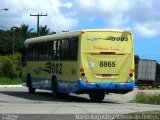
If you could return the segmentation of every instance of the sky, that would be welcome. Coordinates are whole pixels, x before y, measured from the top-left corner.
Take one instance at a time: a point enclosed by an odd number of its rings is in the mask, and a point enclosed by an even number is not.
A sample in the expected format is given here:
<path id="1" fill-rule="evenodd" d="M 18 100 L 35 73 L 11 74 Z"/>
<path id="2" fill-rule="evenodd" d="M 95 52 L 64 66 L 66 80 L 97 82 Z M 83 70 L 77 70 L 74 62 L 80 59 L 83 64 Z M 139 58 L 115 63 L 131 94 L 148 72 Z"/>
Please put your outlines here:
<path id="1" fill-rule="evenodd" d="M 49 16 L 44 16 L 40 17 L 40 25 L 46 25 L 53 31 L 58 32 L 68 30 L 70 31 L 84 29 L 114 29 L 129 30 L 133 33 L 135 54 L 139 55 L 143 59 L 158 60 L 156 61 L 160 63 L 160 20 L 160 0 L 101 0 L 0 0 L 0 29 L 6 30 L 14 26 L 20 26 L 20 24 L 27 24 L 36 31 L 37 18 L 29 14 L 46 14 Z M 2 8 L 9 8 L 9 11 L 3 11 Z"/>

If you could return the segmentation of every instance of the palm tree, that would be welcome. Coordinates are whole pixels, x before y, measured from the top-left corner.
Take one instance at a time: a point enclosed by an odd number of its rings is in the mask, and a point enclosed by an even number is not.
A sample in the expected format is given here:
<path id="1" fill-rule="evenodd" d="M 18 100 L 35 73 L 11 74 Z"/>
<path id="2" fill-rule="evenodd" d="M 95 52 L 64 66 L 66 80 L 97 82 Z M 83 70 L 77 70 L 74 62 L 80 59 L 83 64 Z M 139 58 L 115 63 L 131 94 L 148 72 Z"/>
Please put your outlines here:
<path id="1" fill-rule="evenodd" d="M 31 34 L 31 31 L 34 29 L 29 29 L 29 25 L 23 24 L 21 24 L 20 27 L 12 27 L 10 31 L 11 33 L 12 38 L 11 36 L 11 38 L 13 42 L 12 44 L 13 52 L 14 50 L 17 51 L 21 52 L 22 48 L 23 50 L 24 45 L 24 41 L 29 38 L 30 38 Z"/>
<path id="2" fill-rule="evenodd" d="M 50 32 L 50 28 L 47 28 L 47 25 L 43 26 L 45 27 L 41 26 L 39 28 L 39 35 L 42 36 L 48 35 Z"/>
<path id="3" fill-rule="evenodd" d="M 25 25 L 23 22 L 22 26 L 21 24 L 19 29 L 20 30 L 19 33 L 20 33 L 23 40 L 23 41 L 28 38 L 30 37 L 31 31 L 34 29 L 29 29 L 29 25 Z"/>

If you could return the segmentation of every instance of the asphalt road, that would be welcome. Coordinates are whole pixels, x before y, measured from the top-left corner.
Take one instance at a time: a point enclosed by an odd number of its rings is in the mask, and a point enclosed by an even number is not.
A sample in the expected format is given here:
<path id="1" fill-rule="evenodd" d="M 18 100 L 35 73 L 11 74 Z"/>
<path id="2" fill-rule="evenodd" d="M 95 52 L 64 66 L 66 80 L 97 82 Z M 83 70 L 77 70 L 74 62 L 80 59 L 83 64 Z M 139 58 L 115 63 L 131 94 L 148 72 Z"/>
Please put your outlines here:
<path id="1" fill-rule="evenodd" d="M 137 112 L 143 111 L 160 110 L 160 106 L 158 105 L 151 105 L 143 104 L 131 103 L 129 102 L 137 91 L 135 90 L 135 91 L 125 95 L 118 95 L 114 94 L 106 95 L 106 96 L 103 102 L 99 103 L 94 103 L 90 102 L 88 95 L 77 95 L 73 94 L 69 95 L 69 97 L 61 99 L 56 99 L 56 98 L 52 96 L 51 92 L 42 90 L 37 90 L 35 94 L 29 94 L 27 88 L 25 87 L 21 87 L 17 88 L 0 88 L 0 119 L 6 120 L 4 119 L 7 118 L 16 118 L 13 120 L 21 119 L 32 120 L 39 120 L 44 119 L 48 120 L 52 119 L 56 119 L 60 118 L 62 120 L 78 119 L 79 116 L 75 116 L 81 114 L 87 114 L 85 115 L 92 114 L 123 114 Z"/>

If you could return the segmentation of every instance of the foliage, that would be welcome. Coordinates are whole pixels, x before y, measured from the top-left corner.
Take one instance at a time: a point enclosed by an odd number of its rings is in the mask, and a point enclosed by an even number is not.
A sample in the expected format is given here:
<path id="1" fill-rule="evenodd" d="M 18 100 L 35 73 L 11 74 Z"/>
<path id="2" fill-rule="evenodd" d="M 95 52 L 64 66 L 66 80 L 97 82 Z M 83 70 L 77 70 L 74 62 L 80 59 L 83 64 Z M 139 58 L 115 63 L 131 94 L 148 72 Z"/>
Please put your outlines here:
<path id="1" fill-rule="evenodd" d="M 0 85 L 13 85 L 22 84 L 22 82 L 20 78 L 15 78 L 11 79 L 6 77 L 0 77 Z"/>
<path id="2" fill-rule="evenodd" d="M 140 92 L 134 97 L 136 98 L 132 101 L 139 103 L 151 104 L 155 104 L 160 105 L 160 94 L 152 94 L 141 92 Z"/>
<path id="3" fill-rule="evenodd" d="M 12 40 L 12 42 L 14 38 L 14 48 L 16 49 L 13 49 L 17 52 L 21 52 L 24 47 L 24 41 L 29 38 L 31 37 L 31 31 L 34 29 L 29 29 L 29 25 L 22 24 L 22 25 L 19 26 L 21 27 L 12 27 L 10 31 L 11 31 Z M 35 37 L 34 35 L 33 37 Z"/>
<path id="4" fill-rule="evenodd" d="M 34 29 L 29 29 L 29 25 L 22 24 L 22 25 L 19 26 L 21 27 L 16 27 L 16 26 L 9 28 L 11 29 L 6 31 L 4 30 L 0 30 L 0 55 L 12 54 L 13 44 L 14 42 L 14 51 L 17 52 L 21 52 L 22 48 L 23 50 L 24 44 L 25 39 L 32 38 L 30 37 L 35 37 L 36 35 L 36 33 L 32 32 L 30 32 Z"/>
<path id="5" fill-rule="evenodd" d="M 139 59 L 140 59 L 138 55 L 134 55 L 135 68 L 135 83 L 137 86 L 138 73 L 138 67 Z"/>
<path id="6" fill-rule="evenodd" d="M 23 24 L 20 25 L 20 27 L 14 26 L 9 29 L 11 30 L 1 30 L 0 28 L 0 55 L 12 54 L 13 44 L 14 42 L 14 51 L 16 52 L 20 52 L 21 54 L 23 47 L 24 49 L 24 42 L 26 39 L 35 37 L 38 35 L 34 32 L 32 32 L 33 28 L 31 30 L 29 26 L 30 25 L 27 25 L 23 23 Z M 40 36 L 42 36 L 51 34 L 55 34 L 57 33 L 53 31 L 51 32 L 50 33 L 50 28 L 47 27 L 47 25 L 43 26 L 40 26 L 39 28 L 39 32 Z"/>
<path id="7" fill-rule="evenodd" d="M 32 30 L 34 29 L 29 29 L 29 25 L 22 24 L 20 28 L 19 27 L 19 32 L 21 35 L 23 39 L 23 41 L 28 38 L 29 38 L 30 35 Z"/>
<path id="8" fill-rule="evenodd" d="M 160 64 L 157 63 L 156 68 L 156 82 L 160 84 Z"/>
<path id="9" fill-rule="evenodd" d="M 135 63 L 136 64 L 140 63 L 139 62 L 139 58 L 140 59 L 138 55 L 134 55 Z"/>
<path id="10" fill-rule="evenodd" d="M 11 52 L 12 48 L 11 50 L 12 46 L 11 48 L 12 42 L 10 36 L 10 31 L 8 31 L 0 30 L 0 54 L 4 54 L 2 55 L 7 54 L 11 54 Z"/>
<path id="11" fill-rule="evenodd" d="M 18 77 L 20 73 L 22 68 L 21 65 L 21 55 L 19 54 L 14 54 L 16 55 L 1 56 L 0 57 L 0 77 L 5 77 L 14 78 Z"/>
<path id="12" fill-rule="evenodd" d="M 42 36 L 48 35 L 50 31 L 50 28 L 47 28 L 47 25 L 43 26 L 45 27 L 41 26 L 39 28 L 39 35 Z"/>

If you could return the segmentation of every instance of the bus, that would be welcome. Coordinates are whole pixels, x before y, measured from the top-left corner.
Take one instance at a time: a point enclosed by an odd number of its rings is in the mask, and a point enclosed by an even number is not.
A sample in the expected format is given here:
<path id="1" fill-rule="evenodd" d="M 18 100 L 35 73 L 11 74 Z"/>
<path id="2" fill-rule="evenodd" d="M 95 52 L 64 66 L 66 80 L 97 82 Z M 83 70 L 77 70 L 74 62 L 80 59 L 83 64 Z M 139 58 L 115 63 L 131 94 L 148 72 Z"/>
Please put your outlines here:
<path id="1" fill-rule="evenodd" d="M 69 32 L 64 32 L 57 34 L 43 36 L 32 38 L 25 40 L 24 44 L 26 49 L 25 56 L 23 61 L 22 78 L 22 82 L 23 86 L 27 86 L 30 93 L 34 93 L 36 89 L 41 89 L 50 90 L 56 96 L 62 96 L 70 94 L 68 93 L 84 94 L 88 94 L 91 101 L 101 101 L 104 99 L 105 95 L 110 93 L 123 94 L 130 92 L 134 89 L 134 56 L 133 39 L 131 31 L 119 30 L 97 29 L 86 29 L 84 30 Z"/>

